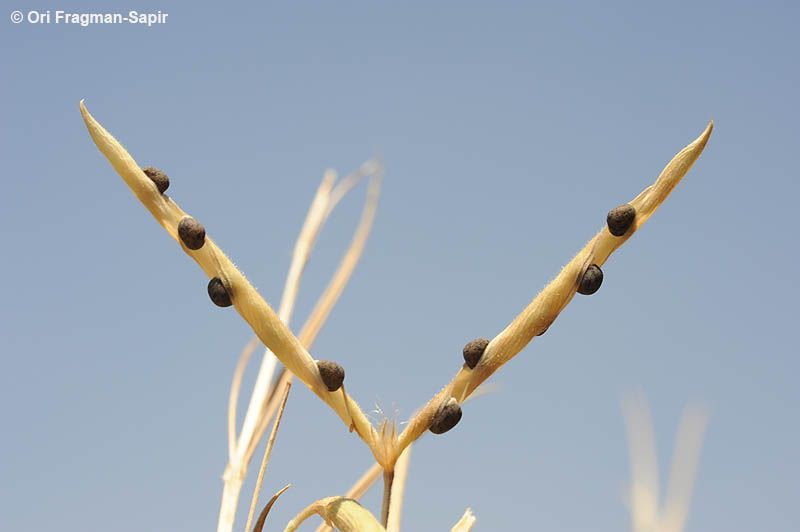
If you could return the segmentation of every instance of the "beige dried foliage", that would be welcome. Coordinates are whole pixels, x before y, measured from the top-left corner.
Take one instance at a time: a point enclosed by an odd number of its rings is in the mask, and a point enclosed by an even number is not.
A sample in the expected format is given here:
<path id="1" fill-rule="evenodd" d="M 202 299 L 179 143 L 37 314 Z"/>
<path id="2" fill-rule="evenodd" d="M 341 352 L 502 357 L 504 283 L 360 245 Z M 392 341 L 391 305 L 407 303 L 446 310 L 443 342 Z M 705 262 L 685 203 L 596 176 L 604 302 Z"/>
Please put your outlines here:
<path id="1" fill-rule="evenodd" d="M 467 508 L 465 512 L 456 524 L 451 528 L 451 532 L 470 532 L 472 529 L 476 521 L 476 518 L 472 512 L 471 508 Z"/>
<path id="2" fill-rule="evenodd" d="M 253 353 L 261 343 L 258 337 L 254 336 L 242 350 L 235 369 L 229 396 L 228 423 L 229 468 L 235 458 L 237 453 L 238 439 L 236 431 L 236 415 L 239 395 L 242 381 L 246 367 Z"/>
<path id="3" fill-rule="evenodd" d="M 364 473 L 352 486 L 345 495 L 345 498 L 359 500 L 366 492 L 380 477 L 383 470 L 379 464 L 375 463 L 368 469 Z M 316 530 L 316 532 L 330 532 L 332 529 L 327 523 L 323 522 Z"/>
<path id="4" fill-rule="evenodd" d="M 280 424 L 291 387 L 291 382 L 285 386 L 285 390 L 282 396 L 280 408 L 274 422 L 272 431 L 268 439 L 264 454 L 258 474 L 256 483 L 245 527 L 246 531 L 250 530 L 263 480 L 269 460 L 270 455 L 275 442 Z"/>
<path id="5" fill-rule="evenodd" d="M 315 360 L 308 351 L 347 283 L 363 251 L 376 211 L 383 167 L 372 160 L 338 183 L 334 172 L 326 172 L 314 198 L 295 247 L 279 310 L 276 314 L 208 235 L 199 249 L 187 249 L 178 235 L 178 223 L 187 215 L 170 197 L 160 192 L 122 145 L 93 118 L 81 101 L 80 110 L 93 141 L 138 198 L 183 250 L 200 266 L 209 278 L 220 278 L 235 308 L 266 348 L 240 433 L 235 422 L 242 379 L 250 357 L 260 342 L 254 339 L 245 347 L 236 366 L 229 401 L 228 437 L 229 459 L 217 532 L 231 532 L 244 475 L 254 452 L 276 410 L 285 403 L 286 394 L 276 393 L 289 385 L 295 375 L 339 416 L 346 426 L 364 441 L 377 461 L 344 497 L 330 497 L 311 504 L 292 520 L 285 530 L 294 530 L 314 513 L 322 516 L 326 524 L 342 530 L 384 530 L 398 532 L 411 444 L 428 430 L 438 410 L 449 401 L 462 405 L 488 378 L 549 327 L 574 296 L 587 269 L 599 267 L 649 219 L 700 156 L 713 130 L 711 122 L 699 137 L 674 156 L 653 184 L 628 203 L 635 211 L 635 218 L 627 231 L 601 229 L 508 326 L 490 341 L 472 370 L 465 363 L 455 377 L 416 414 L 398 436 L 395 423 L 384 419 L 376 429 L 343 387 L 330 393 L 322 382 Z M 631 518 L 636 532 L 680 532 L 685 522 L 705 419 L 703 415 L 689 414 L 680 432 L 665 511 L 658 511 L 657 479 L 651 433 L 640 423 L 628 424 L 632 451 Z M 339 266 L 297 337 L 288 328 L 303 273 L 321 228 L 338 202 L 366 175 L 372 175 L 361 221 Z M 356 501 L 382 473 L 384 480 L 383 525 Z M 475 520 L 469 507 L 452 531 L 470 531 Z M 273 436 L 268 445 L 248 521 L 249 528 Z M 263 518 L 282 491 L 273 498 L 262 513 Z M 261 517 L 256 526 L 264 526 Z"/>
<path id="6" fill-rule="evenodd" d="M 385 532 L 385 528 L 377 521 L 373 515 L 356 501 L 345 497 L 330 497 L 316 501 L 303 510 L 286 525 L 285 532 L 291 532 L 295 530 L 306 520 L 316 514 L 323 518 L 328 525 L 343 532 Z"/>
<path id="7" fill-rule="evenodd" d="M 653 425 L 647 401 L 641 392 L 627 398 L 623 404 L 628 439 L 631 468 L 631 480 L 628 497 L 633 532 L 682 532 L 685 526 L 693 490 L 694 481 L 708 418 L 706 409 L 698 405 L 689 405 L 684 409 L 676 436 L 667 491 L 663 504 L 659 503 L 659 480 L 657 454 Z"/>
<path id="8" fill-rule="evenodd" d="M 371 175 L 362 215 L 352 240 L 328 286 L 321 296 L 301 331 L 299 339 L 306 348 L 310 348 L 350 278 L 361 256 L 374 221 L 379 196 L 382 177 L 382 165 L 377 161 L 369 160 L 355 172 L 336 183 L 336 174 L 332 171 L 326 172 L 313 200 L 295 247 L 279 311 L 279 317 L 288 325 L 299 289 L 302 273 L 309 260 L 313 246 L 327 219 L 340 200 L 357 184 L 367 176 Z M 243 479 L 252 456 L 278 406 L 280 397 L 273 392 L 292 382 L 293 374 L 282 367 L 278 369 L 278 382 L 272 385 L 277 360 L 271 351 L 267 349 L 254 387 L 240 437 L 234 443 L 235 452 L 231 454 L 224 477 L 224 486 L 217 532 L 232 532 L 235 514 Z M 236 400 L 238 396 L 243 370 L 250 355 L 251 341 L 242 353 L 234 376 L 228 417 L 229 423 L 229 440 L 235 439 Z"/>

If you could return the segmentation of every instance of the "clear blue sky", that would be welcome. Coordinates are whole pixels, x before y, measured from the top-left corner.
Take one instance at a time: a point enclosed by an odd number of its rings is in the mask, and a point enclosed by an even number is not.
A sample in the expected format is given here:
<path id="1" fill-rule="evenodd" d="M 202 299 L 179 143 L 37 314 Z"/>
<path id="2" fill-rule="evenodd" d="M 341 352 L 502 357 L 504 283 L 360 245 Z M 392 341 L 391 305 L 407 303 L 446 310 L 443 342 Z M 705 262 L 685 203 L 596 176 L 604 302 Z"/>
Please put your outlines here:
<path id="1" fill-rule="evenodd" d="M 790 530 L 800 489 L 797 333 L 798 66 L 797 5 L 790 2 L 582 3 L 571 4 L 424 2 L 161 3 L 137 2 L 28 3 L 4 0 L 0 33 L 2 76 L 0 229 L 4 304 L 0 308 L 0 528 L 7 530 L 214 530 L 226 455 L 225 412 L 231 373 L 249 331 L 236 314 L 209 304 L 203 274 L 158 227 L 91 143 L 77 109 L 81 98 L 142 164 L 156 164 L 172 176 L 171 196 L 198 217 L 269 301 L 277 305 L 295 237 L 325 167 L 348 171 L 378 151 L 387 166 L 384 192 L 371 241 L 356 274 L 312 352 L 318 358 L 336 358 L 347 367 L 348 389 L 368 409 L 376 405 L 405 419 L 456 372 L 466 340 L 498 333 L 604 222 L 606 210 L 633 197 L 713 118 L 717 128 L 703 156 L 661 211 L 606 264 L 604 285 L 595 296 L 576 298 L 551 329 L 492 379 L 500 389 L 465 405 L 463 422 L 449 434 L 420 441 L 412 460 L 404 518 L 407 531 L 447 530 L 468 505 L 477 513 L 479 530 L 619 531 L 629 527 L 623 496 L 628 480 L 628 458 L 620 399 L 638 388 L 651 400 L 663 473 L 668 467 L 680 411 L 688 401 L 703 401 L 711 411 L 688 531 Z M 293 482 L 268 523 L 275 530 L 313 499 L 342 493 L 371 462 L 369 453 L 310 392 L 296 385 L 265 482 L 265 493 Z M 302 289 L 295 323 L 301 323 L 326 282 L 356 221 L 363 190 L 345 202 L 323 235 Z M 30 10 L 165 11 L 169 22 L 155 27 L 12 24 L 9 13 Z M 364 500 L 375 510 L 378 489 Z"/>

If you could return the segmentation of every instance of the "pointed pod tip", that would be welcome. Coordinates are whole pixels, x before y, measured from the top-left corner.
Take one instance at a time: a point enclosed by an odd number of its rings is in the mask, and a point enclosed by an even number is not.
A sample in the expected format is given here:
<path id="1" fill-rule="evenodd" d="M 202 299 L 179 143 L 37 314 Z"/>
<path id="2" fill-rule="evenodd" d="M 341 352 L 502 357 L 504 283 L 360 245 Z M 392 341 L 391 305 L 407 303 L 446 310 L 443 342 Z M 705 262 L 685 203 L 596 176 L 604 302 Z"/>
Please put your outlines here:
<path id="1" fill-rule="evenodd" d="M 81 98 L 79 105 L 80 111 L 85 124 L 91 131 L 90 125 L 95 121 L 93 117 L 89 112 L 85 104 L 85 100 Z"/>
<path id="2" fill-rule="evenodd" d="M 706 127 L 703 131 L 687 148 L 699 149 L 701 151 L 704 149 L 710 137 L 714 127 L 714 122 L 710 119 Z"/>

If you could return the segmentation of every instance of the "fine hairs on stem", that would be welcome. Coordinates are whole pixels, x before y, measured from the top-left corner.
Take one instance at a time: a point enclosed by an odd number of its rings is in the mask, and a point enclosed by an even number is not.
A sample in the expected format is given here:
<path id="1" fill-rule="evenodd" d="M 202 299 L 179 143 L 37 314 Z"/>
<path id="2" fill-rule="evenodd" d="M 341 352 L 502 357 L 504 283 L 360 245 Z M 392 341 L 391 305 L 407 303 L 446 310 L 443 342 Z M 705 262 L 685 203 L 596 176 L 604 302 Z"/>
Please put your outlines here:
<path id="1" fill-rule="evenodd" d="M 141 168 L 120 143 L 94 119 L 81 100 L 80 110 L 92 140 L 140 201 L 188 256 L 194 259 L 209 279 L 207 290 L 212 303 L 220 307 L 233 307 L 255 332 L 255 338 L 244 348 L 235 369 L 229 401 L 228 438 L 229 455 L 217 532 L 232 532 L 242 483 L 251 458 L 268 425 L 277 412 L 246 525 L 251 525 L 264 471 L 288 393 L 288 387 L 295 376 L 340 418 L 346 427 L 368 446 L 376 462 L 344 497 L 326 497 L 309 505 L 290 521 L 285 530 L 294 530 L 312 515 L 320 515 L 327 525 L 346 531 L 398 531 L 412 444 L 425 433 L 446 434 L 462 420 L 464 402 L 493 374 L 546 331 L 576 294 L 590 295 L 600 290 L 604 275 L 603 267 L 610 256 L 646 223 L 703 152 L 714 128 L 710 122 L 701 135 L 672 158 L 655 182 L 630 201 L 609 210 L 604 226 L 507 327 L 490 339 L 478 338 L 464 346 L 464 363 L 453 378 L 412 417 L 399 435 L 394 423 L 384 419 L 376 429 L 344 387 L 345 371 L 336 361 L 315 360 L 308 351 L 348 281 L 360 257 L 375 216 L 383 169 L 378 161 L 368 161 L 358 171 L 337 182 L 335 173 L 327 171 L 309 210 L 294 251 L 279 309 L 275 312 L 211 238 L 201 222 L 186 214 L 165 192 L 171 183 L 164 172 L 153 167 Z M 336 205 L 360 180 L 370 177 L 361 220 L 350 245 L 324 293 L 296 337 L 289 327 L 302 275 L 319 232 Z M 670 491 L 675 494 L 667 503 L 660 522 L 672 532 L 683 529 L 705 417 L 691 414 L 681 429 Z M 236 431 L 236 415 L 243 374 L 260 341 L 266 348 L 240 431 Z M 356 500 L 383 473 L 384 495 L 380 522 Z M 634 491 L 632 498 L 639 506 L 634 522 L 646 527 L 655 522 L 646 491 Z M 469 507 L 452 530 L 468 531 L 476 520 Z M 630 437 L 632 456 L 645 447 L 634 435 Z M 255 525 L 263 528 L 266 515 L 280 492 L 270 501 Z M 644 471 L 639 457 L 633 463 L 634 476 Z"/>

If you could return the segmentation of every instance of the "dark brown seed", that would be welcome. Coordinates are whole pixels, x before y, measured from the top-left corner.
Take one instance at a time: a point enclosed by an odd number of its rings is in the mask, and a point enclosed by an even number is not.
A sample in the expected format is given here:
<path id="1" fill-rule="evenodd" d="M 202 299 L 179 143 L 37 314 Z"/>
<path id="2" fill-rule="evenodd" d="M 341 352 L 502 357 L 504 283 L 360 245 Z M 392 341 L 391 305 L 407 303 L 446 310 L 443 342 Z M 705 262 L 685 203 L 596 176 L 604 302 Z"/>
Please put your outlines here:
<path id="1" fill-rule="evenodd" d="M 584 273 L 579 283 L 578 292 L 584 295 L 590 295 L 595 293 L 601 286 L 603 279 L 603 273 L 599 266 L 595 264 L 591 264 Z"/>
<path id="2" fill-rule="evenodd" d="M 338 390 L 342 386 L 345 376 L 345 372 L 342 366 L 333 361 L 325 360 L 321 360 L 316 363 L 321 377 L 328 391 L 333 392 Z"/>
<path id="3" fill-rule="evenodd" d="M 480 360 L 485 350 L 489 343 L 489 340 L 482 338 L 478 338 L 471 341 L 466 344 L 463 349 L 463 356 L 466 363 L 470 369 L 474 369 Z"/>
<path id="4" fill-rule="evenodd" d="M 442 434 L 450 430 L 458 424 L 462 416 L 462 410 L 456 399 L 451 397 L 446 403 L 441 406 L 435 415 L 429 429 L 433 434 Z"/>
<path id="5" fill-rule="evenodd" d="M 143 168 L 143 172 L 152 180 L 161 194 L 162 194 L 168 189 L 169 185 L 169 178 L 164 172 L 157 168 L 148 166 L 148 167 Z"/>
<path id="6" fill-rule="evenodd" d="M 208 282 L 208 293 L 213 303 L 220 307 L 228 307 L 232 305 L 231 295 L 220 278 L 214 277 Z"/>
<path id="7" fill-rule="evenodd" d="M 181 240 L 186 247 L 191 250 L 198 250 L 204 245 L 205 237 L 205 229 L 198 221 L 191 217 L 187 216 L 180 221 L 178 227 L 178 233 Z"/>
<path id="8" fill-rule="evenodd" d="M 624 204 L 613 209 L 607 214 L 607 224 L 609 232 L 614 236 L 619 237 L 624 235 L 629 229 L 633 223 L 636 216 L 636 211 L 634 207 L 628 204 Z"/>

